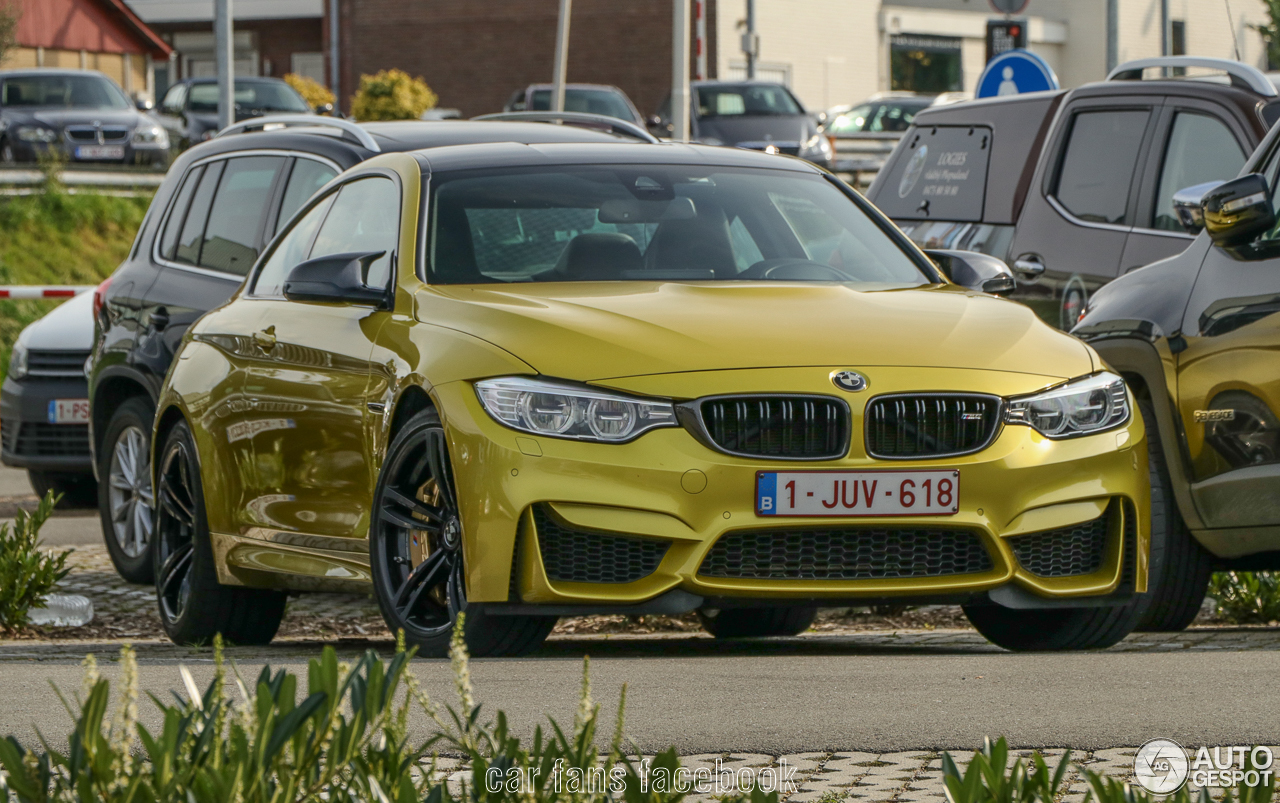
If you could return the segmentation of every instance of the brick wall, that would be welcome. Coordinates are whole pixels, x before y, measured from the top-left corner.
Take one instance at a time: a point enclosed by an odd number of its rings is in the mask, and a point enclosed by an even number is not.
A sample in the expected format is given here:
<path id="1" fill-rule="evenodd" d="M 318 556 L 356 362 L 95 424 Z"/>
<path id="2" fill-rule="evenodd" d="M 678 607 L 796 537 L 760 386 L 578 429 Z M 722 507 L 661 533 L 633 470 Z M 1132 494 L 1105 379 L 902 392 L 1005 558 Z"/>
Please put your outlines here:
<path id="1" fill-rule="evenodd" d="M 394 67 L 424 78 L 440 98 L 440 106 L 459 108 L 464 117 L 500 110 L 513 91 L 530 83 L 551 81 L 559 0 L 341 0 L 342 105 L 346 109 L 361 76 Z M 613 84 L 624 90 L 645 115 L 654 112 L 671 84 L 672 0 L 573 0 L 567 75 L 569 81 Z M 714 21 L 714 2 L 709 2 L 709 29 Z"/>

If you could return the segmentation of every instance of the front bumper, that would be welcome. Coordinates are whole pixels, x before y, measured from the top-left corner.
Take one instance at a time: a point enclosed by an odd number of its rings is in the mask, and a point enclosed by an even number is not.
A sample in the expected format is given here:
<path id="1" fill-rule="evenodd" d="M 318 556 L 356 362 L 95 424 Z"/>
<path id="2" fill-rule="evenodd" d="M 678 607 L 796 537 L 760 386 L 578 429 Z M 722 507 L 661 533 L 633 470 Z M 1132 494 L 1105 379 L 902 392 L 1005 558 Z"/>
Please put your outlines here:
<path id="1" fill-rule="evenodd" d="M 48 424 L 49 403 L 56 399 L 87 399 L 87 382 L 81 378 L 26 378 L 18 380 L 7 377 L 0 388 L 0 462 L 11 467 L 66 473 L 87 473 L 93 471 L 87 424 Z"/>
<path id="2" fill-rule="evenodd" d="M 1037 601 L 1078 600 L 1080 605 L 1123 600 L 1146 589 L 1149 496 L 1145 432 L 1136 414 L 1121 428 L 1072 440 L 1052 441 L 1024 426 L 1004 426 L 990 445 L 976 454 L 931 460 L 887 461 L 865 457 L 862 445 L 862 411 L 870 397 L 925 387 L 1012 396 L 1055 384 L 1056 379 L 988 371 L 931 368 L 927 386 L 921 384 L 920 369 L 867 369 L 873 391 L 842 396 L 853 409 L 853 444 L 844 459 L 811 463 L 733 457 L 705 447 L 683 428 L 657 429 L 626 445 L 596 444 L 525 435 L 498 424 L 482 409 L 470 382 L 449 383 L 433 389 L 449 434 L 462 511 L 469 600 L 525 611 L 539 605 L 554 613 L 609 609 L 644 611 L 676 596 L 709 604 L 833 604 L 880 599 L 951 601 L 1004 600 L 1026 607 Z M 703 564 L 721 538 L 756 539 L 781 531 L 802 542 L 829 542 L 837 531 L 857 540 L 872 530 L 894 534 L 906 530 L 942 531 L 941 544 L 976 538 L 990 559 L 977 570 L 861 579 L 817 579 L 802 569 L 782 576 L 717 576 Z M 959 511 L 953 516 L 782 519 L 756 516 L 755 473 L 796 469 L 954 469 L 960 472 Z M 608 383 L 631 392 L 687 398 L 726 393 L 787 391 L 833 395 L 825 368 L 703 373 Z M 1045 576 L 1025 567 L 1015 554 L 1017 536 L 1069 537 L 1069 531 L 1089 526 L 1106 535 L 1103 556 L 1085 573 Z M 565 581 L 563 568 L 565 560 L 641 566 L 633 574 L 597 573 L 590 582 Z M 558 539 L 546 538 L 549 529 L 559 528 Z"/>

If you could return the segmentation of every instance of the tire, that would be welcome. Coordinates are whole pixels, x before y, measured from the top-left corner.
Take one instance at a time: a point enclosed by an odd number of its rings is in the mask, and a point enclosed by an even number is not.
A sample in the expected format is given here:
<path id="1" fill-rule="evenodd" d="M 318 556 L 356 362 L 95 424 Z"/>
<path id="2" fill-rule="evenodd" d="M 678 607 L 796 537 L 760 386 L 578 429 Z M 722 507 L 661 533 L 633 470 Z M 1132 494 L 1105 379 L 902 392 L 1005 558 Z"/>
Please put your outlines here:
<path id="1" fill-rule="evenodd" d="M 1195 618 L 1201 609 L 1215 560 L 1191 535 L 1178 510 L 1153 408 L 1150 402 L 1143 401 L 1138 404 L 1147 432 L 1151 498 L 1151 545 L 1145 611 L 1136 629 L 1143 632 L 1176 632 L 1184 630 Z"/>
<path id="2" fill-rule="evenodd" d="M 407 644 L 416 645 L 423 656 L 446 656 L 459 613 L 465 612 L 463 635 L 470 653 L 477 656 L 516 656 L 537 650 L 556 624 L 557 616 L 497 616 L 467 604 L 462 542 L 465 535 L 460 517 L 445 431 L 436 412 L 427 409 L 408 421 L 390 444 L 376 486 L 369 535 L 371 569 L 375 595 L 390 631 L 404 631 Z"/>
<path id="3" fill-rule="evenodd" d="M 36 495 L 42 499 L 51 491 L 62 497 L 58 504 L 58 509 L 77 508 L 91 508 L 95 506 L 98 494 L 97 485 L 92 476 L 87 474 L 69 474 L 32 470 L 28 470 L 28 478 Z"/>
<path id="4" fill-rule="evenodd" d="M 9 164 L 14 164 L 16 161 L 12 146 L 6 141 L 2 141 L 0 144 L 0 163 Z"/>
<path id="5" fill-rule="evenodd" d="M 714 610 L 699 609 L 698 616 L 704 629 L 718 639 L 782 636 L 795 636 L 805 631 L 812 625 L 817 613 L 817 608 L 805 607 L 778 607 L 774 608 L 737 608 Z"/>
<path id="6" fill-rule="evenodd" d="M 113 565 L 120 576 L 131 583 L 150 584 L 154 582 L 154 500 L 152 495 L 151 442 L 154 409 L 148 398 L 139 396 L 128 399 L 113 412 L 104 431 L 98 456 L 98 476 L 104 478 L 98 487 L 97 501 L 104 540 Z"/>
<path id="7" fill-rule="evenodd" d="M 1142 612 L 1140 598 L 1124 605 L 1107 607 L 1034 610 L 1015 610 L 992 604 L 963 606 L 964 613 L 976 629 L 992 643 L 1012 651 L 1066 651 L 1100 649 L 1114 645 L 1132 632 Z"/>
<path id="8" fill-rule="evenodd" d="M 212 552 L 195 445 L 186 421 L 176 424 L 165 439 L 159 458 L 154 556 L 157 594 L 161 623 L 170 639 L 177 644 L 208 644 L 219 632 L 232 645 L 265 645 L 274 638 L 284 615 L 286 595 L 280 591 L 220 585 Z"/>

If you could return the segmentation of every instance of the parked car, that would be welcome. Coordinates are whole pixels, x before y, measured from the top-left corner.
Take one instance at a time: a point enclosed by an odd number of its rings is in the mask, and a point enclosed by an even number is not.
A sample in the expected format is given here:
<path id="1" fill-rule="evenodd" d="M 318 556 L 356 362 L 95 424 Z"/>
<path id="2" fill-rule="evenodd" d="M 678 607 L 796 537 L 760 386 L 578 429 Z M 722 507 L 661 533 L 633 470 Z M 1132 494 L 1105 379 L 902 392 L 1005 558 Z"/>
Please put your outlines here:
<path id="1" fill-rule="evenodd" d="M 1280 131 L 1273 129 L 1244 167 L 1240 177 L 1177 199 L 1197 236 L 1182 253 L 1119 277 L 1090 298 L 1084 317 L 1073 332 L 1090 343 L 1107 363 L 1126 377 L 1134 391 L 1150 437 L 1153 526 L 1150 589 L 1156 600 L 1142 627 L 1152 630 L 1182 630 L 1198 613 L 1212 570 L 1280 570 L 1280 359 L 1280 231 L 1275 212 L 1280 175 Z"/>
<path id="2" fill-rule="evenodd" d="M 858 104 L 833 107 L 826 112 L 826 120 L 823 131 L 831 139 L 834 152 L 832 172 L 847 174 L 854 187 L 869 184 L 909 127 L 917 113 L 939 102 L 952 102 L 952 96 L 963 93 L 946 93 L 942 95 L 922 94 L 910 92 L 885 92 L 876 94 Z"/>
<path id="3" fill-rule="evenodd" d="M 65 496 L 65 503 L 93 506 L 97 498 L 88 445 L 89 404 L 84 369 L 93 339 L 92 293 L 82 293 L 58 305 L 48 314 L 24 328 L 15 341 L 6 378 L 0 388 L 0 462 L 10 467 L 26 469 L 36 494 L 43 497 L 50 490 Z"/>
<path id="4" fill-rule="evenodd" d="M 218 131 L 218 86 L 216 78 L 194 78 L 177 82 L 169 87 L 157 110 L 157 116 L 168 132 L 171 140 L 179 150 L 212 138 Z M 239 121 L 265 115 L 321 113 L 332 108 L 326 107 L 313 110 L 296 90 L 280 79 L 265 78 L 235 78 L 234 86 L 235 120 Z"/>
<path id="5" fill-rule="evenodd" d="M 574 83 L 565 85 L 565 99 L 563 111 L 588 113 L 616 118 L 644 126 L 646 121 L 622 89 L 610 85 Z M 552 84 L 533 84 L 514 92 L 504 107 L 504 112 L 539 111 L 551 111 Z"/>
<path id="6" fill-rule="evenodd" d="M 461 610 L 473 654 L 518 654 L 538 647 L 561 614 L 698 612 L 717 638 L 793 634 L 809 626 L 816 607 L 903 598 L 960 601 L 980 632 L 1011 649 L 1070 649 L 1110 645 L 1124 636 L 1142 612 L 1148 530 L 1144 432 L 1122 379 L 1104 369 L 1090 347 L 1041 323 L 1026 307 L 979 292 L 1010 287 L 1008 269 L 987 255 L 947 252 L 928 259 L 850 187 L 809 164 L 736 149 L 618 142 L 613 144 L 469 145 L 379 156 L 350 169 L 304 206 L 273 242 L 235 296 L 190 327 L 162 390 L 155 433 L 157 486 L 156 579 L 163 625 L 173 641 L 203 643 L 218 632 L 239 645 L 270 641 L 280 622 L 287 590 L 373 589 L 389 627 L 434 656 L 444 654 Z M 968 286 L 949 283 L 939 263 Z"/>
<path id="7" fill-rule="evenodd" d="M 151 533 L 138 533 L 131 518 L 119 523 L 115 517 L 120 506 L 151 507 L 150 438 L 160 385 L 187 328 L 205 312 L 225 302 L 234 293 L 265 246 L 309 197 L 343 170 L 380 153 L 474 142 L 617 142 L 616 136 L 580 128 L 532 123 L 482 122 L 406 122 L 358 124 L 330 117 L 276 116 L 245 120 L 234 127 L 240 131 L 280 125 L 283 129 L 221 135 L 182 154 L 158 189 L 129 257 L 97 291 L 96 342 L 88 365 L 92 464 L 101 482 L 99 500 L 104 535 L 116 570 L 130 582 L 149 583 L 154 575 Z M 146 441 L 139 460 L 133 459 L 137 439 Z M 259 525 L 270 528 L 272 521 L 265 517 Z"/>
<path id="8" fill-rule="evenodd" d="M 1076 323 L 1090 294 L 1119 275 L 1185 250 L 1192 241 L 1174 214 L 1173 194 L 1191 185 L 1234 177 L 1280 113 L 1276 88 L 1260 71 L 1239 62 L 1192 57 L 1165 57 L 1120 64 L 1107 80 L 1071 90 L 1016 95 L 932 108 L 920 112 L 867 195 L 915 241 L 927 247 L 967 248 L 998 256 L 1013 267 L 1020 283 L 1015 297 L 1031 305 L 1046 320 L 1067 330 Z M 1165 67 L 1188 69 L 1212 67 L 1228 74 L 1231 84 L 1185 79 L 1140 80 L 1144 70 Z"/>
<path id="9" fill-rule="evenodd" d="M 41 69 L 32 70 L 0 70 L 0 163 L 37 162 L 42 155 L 53 152 L 69 162 L 86 163 L 168 165 L 169 139 L 164 129 L 148 111 L 151 105 L 145 101 L 132 102 L 110 78 L 95 70 Z"/>
<path id="10" fill-rule="evenodd" d="M 707 145 L 721 145 L 798 156 L 825 168 L 830 168 L 833 156 L 831 143 L 819 130 L 819 124 L 784 85 L 764 81 L 695 81 L 690 84 L 691 97 L 690 138 Z M 669 94 L 651 124 L 651 130 L 659 137 L 671 137 L 671 99 Z"/>

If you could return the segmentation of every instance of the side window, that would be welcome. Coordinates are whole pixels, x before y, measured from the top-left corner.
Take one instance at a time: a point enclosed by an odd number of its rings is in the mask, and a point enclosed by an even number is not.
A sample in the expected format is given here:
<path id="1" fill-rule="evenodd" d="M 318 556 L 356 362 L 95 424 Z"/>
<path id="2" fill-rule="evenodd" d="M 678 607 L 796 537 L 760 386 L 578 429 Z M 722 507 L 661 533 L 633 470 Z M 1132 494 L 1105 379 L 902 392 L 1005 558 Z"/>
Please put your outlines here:
<path id="1" fill-rule="evenodd" d="M 204 170 L 204 166 L 197 166 L 187 174 L 173 204 L 171 212 L 166 222 L 161 237 L 160 253 L 163 258 L 171 261 L 175 259 L 178 238 L 189 206 L 192 194 L 199 183 Z"/>
<path id="2" fill-rule="evenodd" d="M 257 258 L 262 226 L 277 176 L 284 164 L 284 157 L 256 156 L 228 159 L 210 212 L 197 265 L 240 276 L 244 276 Z"/>
<path id="3" fill-rule="evenodd" d="M 1222 121 L 1210 115 L 1180 112 L 1175 117 L 1164 156 L 1152 224 L 1152 228 L 1176 231 L 1184 231 L 1173 209 L 1173 197 L 1179 190 L 1210 181 L 1224 181 L 1235 177 L 1244 165 L 1246 155 L 1230 130 Z"/>
<path id="4" fill-rule="evenodd" d="M 288 180 L 274 228 L 279 231 L 314 194 L 337 175 L 337 171 L 327 165 L 314 160 L 300 157 L 296 159 Z"/>
<path id="5" fill-rule="evenodd" d="M 306 259 L 315 235 L 336 197 L 336 192 L 318 203 L 279 238 L 270 256 L 260 270 L 254 283 L 252 294 L 256 296 L 279 296 L 283 294 L 283 284 L 291 269 Z"/>
<path id="6" fill-rule="evenodd" d="M 192 199 L 180 232 L 173 261 L 184 264 L 198 265 L 200 260 L 200 249 L 203 242 L 205 225 L 219 179 L 223 171 L 225 162 L 216 162 L 207 166 Z"/>
<path id="7" fill-rule="evenodd" d="M 1149 115 L 1147 111 L 1128 110 L 1083 112 L 1075 115 L 1060 170 L 1054 195 L 1073 216 L 1085 221 L 1116 224 L 1124 222 L 1131 182 Z"/>
<path id="8" fill-rule="evenodd" d="M 370 264 L 366 284 L 375 287 L 384 286 L 389 280 L 392 257 L 398 246 L 400 214 L 400 200 L 397 185 L 388 178 L 372 177 L 349 182 L 342 187 L 328 217 L 318 233 L 310 258 L 340 253 L 386 251 L 385 255 Z"/>

